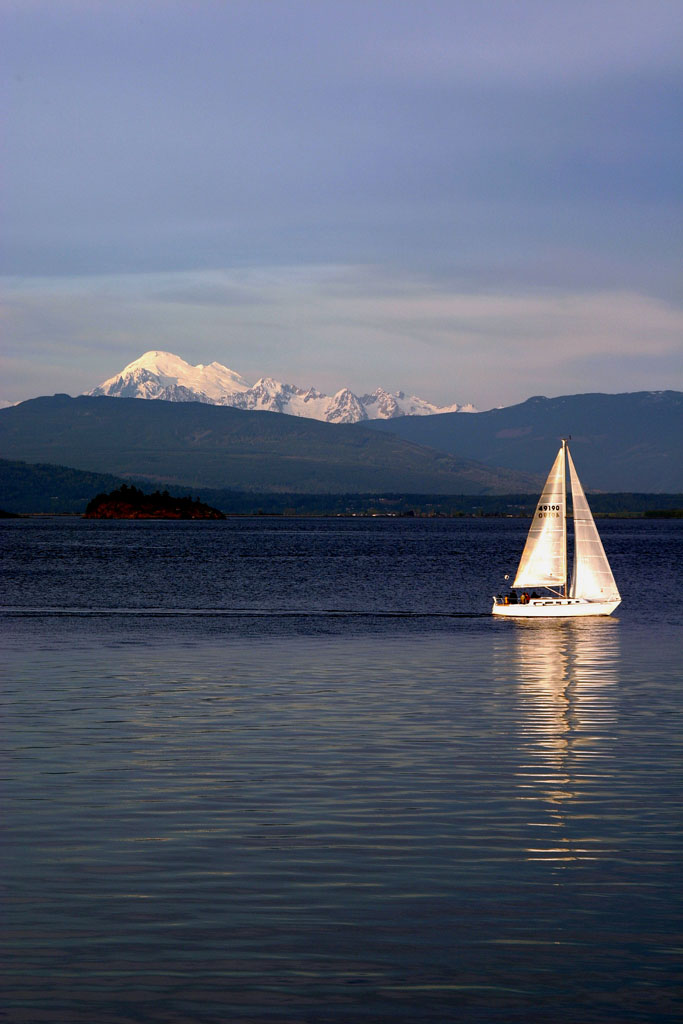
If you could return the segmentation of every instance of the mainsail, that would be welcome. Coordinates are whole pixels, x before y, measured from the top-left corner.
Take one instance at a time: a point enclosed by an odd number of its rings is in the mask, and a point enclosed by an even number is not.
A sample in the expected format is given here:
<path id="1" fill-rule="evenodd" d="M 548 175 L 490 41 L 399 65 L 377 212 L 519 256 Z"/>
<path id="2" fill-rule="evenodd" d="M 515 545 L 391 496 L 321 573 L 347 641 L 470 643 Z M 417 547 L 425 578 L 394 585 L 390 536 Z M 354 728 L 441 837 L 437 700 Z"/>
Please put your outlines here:
<path id="1" fill-rule="evenodd" d="M 557 588 L 564 587 L 566 580 L 566 498 L 565 475 L 565 448 L 564 443 L 552 467 L 537 506 L 513 586 L 515 588 L 523 588 L 543 586 Z"/>
<path id="2" fill-rule="evenodd" d="M 620 601 L 620 595 L 607 559 L 582 487 L 578 478 L 570 452 L 568 454 L 573 507 L 574 529 L 574 560 L 570 592 L 572 598 L 600 601 Z"/>

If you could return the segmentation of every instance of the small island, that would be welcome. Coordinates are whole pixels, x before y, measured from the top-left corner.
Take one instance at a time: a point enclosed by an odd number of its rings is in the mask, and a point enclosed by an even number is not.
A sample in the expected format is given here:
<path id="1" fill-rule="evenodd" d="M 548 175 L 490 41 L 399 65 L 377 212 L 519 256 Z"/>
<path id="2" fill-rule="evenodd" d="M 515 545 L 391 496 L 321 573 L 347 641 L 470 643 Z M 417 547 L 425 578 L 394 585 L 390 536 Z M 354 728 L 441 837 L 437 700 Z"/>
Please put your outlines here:
<path id="1" fill-rule="evenodd" d="M 146 494 L 134 486 L 125 484 L 108 494 L 100 493 L 87 504 L 84 518 L 97 519 L 138 519 L 213 520 L 226 518 L 222 512 L 191 497 L 177 497 L 169 495 L 168 491 Z"/>

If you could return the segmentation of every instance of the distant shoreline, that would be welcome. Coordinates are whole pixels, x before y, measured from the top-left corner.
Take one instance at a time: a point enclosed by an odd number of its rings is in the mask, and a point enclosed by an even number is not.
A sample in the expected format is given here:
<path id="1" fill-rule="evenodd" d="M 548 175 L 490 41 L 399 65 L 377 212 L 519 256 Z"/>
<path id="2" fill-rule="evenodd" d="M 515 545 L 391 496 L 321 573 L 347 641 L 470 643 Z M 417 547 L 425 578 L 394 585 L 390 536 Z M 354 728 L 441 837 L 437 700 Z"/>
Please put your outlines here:
<path id="1" fill-rule="evenodd" d="M 469 519 L 473 520 L 490 519 L 510 519 L 529 520 L 534 512 L 506 513 L 502 512 L 437 514 L 425 513 L 404 514 L 376 512 L 260 512 L 256 511 L 236 512 L 223 511 L 221 516 L 211 520 L 224 519 L 390 519 Z M 85 512 L 6 512 L 0 509 L 0 518 L 9 519 L 103 519 L 153 521 L 207 521 L 203 519 L 190 517 L 183 519 L 162 514 L 141 516 L 86 516 Z M 636 520 L 683 519 L 683 508 L 649 510 L 641 512 L 595 513 L 595 519 Z"/>

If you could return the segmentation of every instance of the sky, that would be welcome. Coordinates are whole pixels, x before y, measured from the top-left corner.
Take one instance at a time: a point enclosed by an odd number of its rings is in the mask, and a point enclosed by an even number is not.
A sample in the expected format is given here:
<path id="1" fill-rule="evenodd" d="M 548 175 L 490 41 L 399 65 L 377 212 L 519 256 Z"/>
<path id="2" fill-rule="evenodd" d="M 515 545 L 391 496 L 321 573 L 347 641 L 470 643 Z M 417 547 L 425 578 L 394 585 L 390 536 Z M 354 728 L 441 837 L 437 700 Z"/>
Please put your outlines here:
<path id="1" fill-rule="evenodd" d="M 513 404 L 533 395 L 683 389 L 683 312 L 681 303 L 683 4 L 670 0 L 114 0 L 0 0 L 3 41 L 1 221 L 2 354 L 0 399 L 10 403 L 60 391 L 75 395 L 107 379 L 150 348 L 170 351 L 193 363 L 221 362 L 253 383 L 262 375 L 327 391 L 403 390 L 439 403 L 470 402 L 481 409 Z"/>

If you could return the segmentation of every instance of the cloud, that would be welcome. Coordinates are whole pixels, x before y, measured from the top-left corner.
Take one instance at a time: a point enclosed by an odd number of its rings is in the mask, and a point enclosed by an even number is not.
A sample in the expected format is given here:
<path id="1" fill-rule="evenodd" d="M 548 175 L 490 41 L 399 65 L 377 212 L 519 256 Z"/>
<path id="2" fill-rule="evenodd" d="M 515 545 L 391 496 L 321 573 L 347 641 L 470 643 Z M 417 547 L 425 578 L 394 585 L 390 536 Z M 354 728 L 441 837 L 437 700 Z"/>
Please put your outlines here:
<path id="1" fill-rule="evenodd" d="M 554 82 L 599 81 L 613 75 L 636 75 L 655 67 L 661 70 L 680 68 L 680 45 L 683 23 L 675 4 L 662 0 L 650 4 L 640 0 L 575 0 L 570 4 L 555 0 L 522 0 L 516 3 L 487 0 L 454 4 L 448 0 L 417 5 L 411 2 L 391 4 L 395 14 L 392 30 L 376 34 L 372 32 L 372 22 L 361 48 L 369 69 L 379 67 L 401 80 L 504 83 L 516 89 L 522 83 L 538 82 L 547 85 Z"/>
<path id="2" fill-rule="evenodd" d="M 643 216 L 642 207 L 661 207 L 669 221 L 679 196 L 680 20 L 676 4 L 651 2 L 438 2 L 258 3 L 37 3 L 8 17 L 5 266 L 8 273 L 107 273 L 260 263 L 409 261 L 449 268 L 457 251 L 470 260 L 479 252 L 515 273 L 521 252 L 543 256 L 548 236 L 556 243 L 568 229 L 588 255 L 597 241 L 620 272 L 652 273 L 639 253 L 666 245 L 658 220 Z M 634 225 L 629 248 L 613 232 L 615 202 L 621 222 Z"/>
<path id="3" fill-rule="evenodd" d="M 6 167 L 4 171 L 3 264 L 10 277 L 4 341 L 15 364 L 10 399 L 48 390 L 78 391 L 109 375 L 150 347 L 168 348 L 195 361 L 221 360 L 248 377 L 266 373 L 326 388 L 408 387 L 437 400 L 472 400 L 479 406 L 522 399 L 530 393 L 668 386 L 677 376 L 674 335 L 680 291 L 680 192 L 681 12 L 670 0 L 462 0 L 348 0 L 344 3 L 140 0 L 4 0 L 5 28 Z"/>
<path id="4" fill-rule="evenodd" d="M 667 301 L 628 291 L 463 292 L 422 277 L 393 273 L 376 266 L 330 265 L 32 280 L 10 279 L 5 283 L 7 335 L 14 339 L 7 376 L 35 383 L 31 393 L 4 394 L 5 399 L 21 399 L 56 388 L 74 393 L 95 385 L 150 348 L 167 349 L 193 362 L 221 361 L 250 380 L 265 375 L 333 392 L 346 384 L 359 392 L 381 386 L 415 392 L 436 401 L 472 401 L 480 408 L 515 402 L 540 392 L 551 395 L 600 390 L 611 392 L 683 387 L 680 364 L 683 312 Z M 24 365 L 24 352 L 36 353 Z"/>

